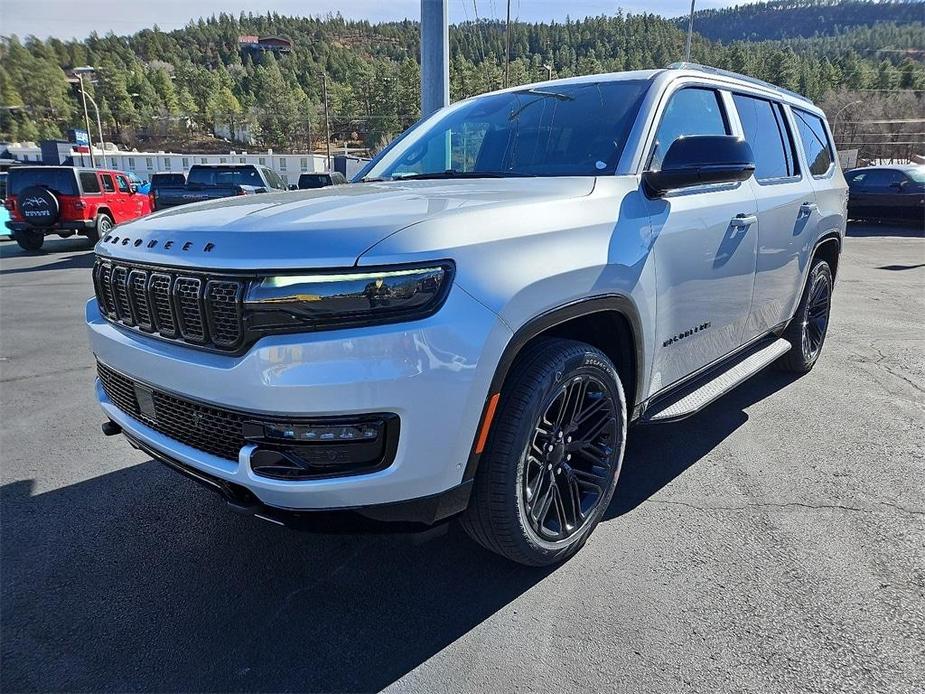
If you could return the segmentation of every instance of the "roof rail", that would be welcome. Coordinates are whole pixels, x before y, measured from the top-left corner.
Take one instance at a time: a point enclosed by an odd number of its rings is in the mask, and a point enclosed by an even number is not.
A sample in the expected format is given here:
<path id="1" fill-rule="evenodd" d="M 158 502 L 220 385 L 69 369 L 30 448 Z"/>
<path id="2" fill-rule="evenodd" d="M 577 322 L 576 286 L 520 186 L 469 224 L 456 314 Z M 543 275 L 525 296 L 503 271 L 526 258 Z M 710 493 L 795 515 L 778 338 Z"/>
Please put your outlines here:
<path id="1" fill-rule="evenodd" d="M 729 77 L 769 89 L 785 93 L 791 96 L 812 104 L 812 100 L 805 96 L 793 91 L 762 80 L 731 71 L 695 63 L 687 62 L 676 62 L 667 66 L 667 69 L 682 69 L 702 72 L 714 75 Z"/>

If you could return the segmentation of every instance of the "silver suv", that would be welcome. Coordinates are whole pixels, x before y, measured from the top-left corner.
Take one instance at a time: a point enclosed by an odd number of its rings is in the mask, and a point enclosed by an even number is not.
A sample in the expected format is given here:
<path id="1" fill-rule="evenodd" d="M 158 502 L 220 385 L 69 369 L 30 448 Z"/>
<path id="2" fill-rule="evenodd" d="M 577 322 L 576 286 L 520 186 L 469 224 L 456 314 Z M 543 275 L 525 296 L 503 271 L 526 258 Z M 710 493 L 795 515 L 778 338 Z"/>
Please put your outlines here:
<path id="1" fill-rule="evenodd" d="M 537 566 L 562 561 L 581 547 L 602 517 L 617 486 L 629 424 L 671 422 L 692 414 L 771 362 L 797 373 L 811 370 L 823 347 L 846 217 L 846 188 L 822 111 L 797 94 L 734 74 L 694 65 L 657 70 L 589 76 L 513 88 L 461 101 L 414 125 L 365 169 L 353 185 L 221 200 L 165 211 L 115 229 L 97 245 L 96 294 L 86 312 L 107 434 L 123 433 L 134 446 L 218 492 L 236 509 L 276 523 L 309 526 L 338 515 L 423 527 L 457 518 L 476 542 L 515 561 Z"/>

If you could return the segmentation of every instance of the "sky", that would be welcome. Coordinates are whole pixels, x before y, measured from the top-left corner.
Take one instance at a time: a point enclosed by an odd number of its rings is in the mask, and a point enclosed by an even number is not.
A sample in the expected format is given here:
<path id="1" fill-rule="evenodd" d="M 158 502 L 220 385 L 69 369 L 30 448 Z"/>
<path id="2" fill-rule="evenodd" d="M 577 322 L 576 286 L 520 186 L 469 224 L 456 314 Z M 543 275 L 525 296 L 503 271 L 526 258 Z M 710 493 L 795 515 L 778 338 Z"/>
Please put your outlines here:
<path id="1" fill-rule="evenodd" d="M 223 12 L 237 14 L 243 11 L 259 13 L 272 12 L 287 15 L 322 15 L 338 11 L 347 19 L 364 19 L 374 22 L 419 17 L 420 0 L 266 0 L 256 3 L 246 0 L 0 0 L 0 35 L 18 34 L 21 38 L 31 34 L 44 38 L 53 36 L 64 39 L 86 37 L 92 30 L 102 35 L 111 31 L 117 34 L 130 34 L 156 24 L 163 30 L 180 28 L 192 20 Z M 511 0 L 511 16 L 527 22 L 558 20 L 615 13 L 619 9 L 633 13 L 651 12 L 669 17 L 684 15 L 689 11 L 689 0 L 538 0 Z M 477 11 L 479 19 L 504 19 L 507 0 L 448 0 L 451 23 L 475 19 Z M 728 6 L 750 1 L 697 0 L 698 9 Z"/>

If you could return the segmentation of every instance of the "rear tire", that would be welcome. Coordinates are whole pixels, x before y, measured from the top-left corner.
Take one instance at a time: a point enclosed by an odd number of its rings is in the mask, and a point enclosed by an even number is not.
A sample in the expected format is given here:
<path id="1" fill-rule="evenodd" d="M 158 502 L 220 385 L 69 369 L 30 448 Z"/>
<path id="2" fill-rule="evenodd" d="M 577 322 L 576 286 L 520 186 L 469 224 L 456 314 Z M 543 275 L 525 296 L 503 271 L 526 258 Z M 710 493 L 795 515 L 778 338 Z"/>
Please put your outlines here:
<path id="1" fill-rule="evenodd" d="M 833 281 L 830 267 L 825 260 L 816 259 L 812 265 L 800 303 L 794 316 L 782 336 L 790 342 L 792 346 L 789 352 L 780 358 L 775 364 L 778 369 L 795 373 L 806 373 L 811 370 L 821 354 L 829 322 Z"/>
<path id="2" fill-rule="evenodd" d="M 108 215 L 104 213 L 99 213 L 96 218 L 94 227 L 88 230 L 86 236 L 95 245 L 99 240 L 107 235 L 112 229 L 114 225 L 112 218 Z"/>
<path id="3" fill-rule="evenodd" d="M 18 245 L 24 250 L 31 252 L 35 252 L 40 250 L 44 244 L 45 236 L 44 232 L 31 230 L 24 230 L 14 232 L 14 237 Z"/>
<path id="4" fill-rule="evenodd" d="M 606 511 L 618 481 L 625 446 L 627 418 L 624 391 L 614 364 L 599 350 L 584 343 L 562 339 L 543 339 L 527 349 L 516 363 L 503 388 L 498 411 L 476 476 L 470 505 L 459 521 L 469 536 L 484 547 L 518 563 L 533 566 L 550 565 L 567 559 L 581 548 Z"/>

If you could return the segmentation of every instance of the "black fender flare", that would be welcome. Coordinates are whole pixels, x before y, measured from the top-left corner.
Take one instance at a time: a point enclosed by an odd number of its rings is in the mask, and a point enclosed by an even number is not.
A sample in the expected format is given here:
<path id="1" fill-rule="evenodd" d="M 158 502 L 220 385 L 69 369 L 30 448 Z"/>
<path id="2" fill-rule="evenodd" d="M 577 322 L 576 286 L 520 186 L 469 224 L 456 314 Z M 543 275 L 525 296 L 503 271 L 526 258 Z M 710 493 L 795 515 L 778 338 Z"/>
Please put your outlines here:
<path id="1" fill-rule="evenodd" d="M 506 346 L 498 363 L 488 391 L 463 476 L 463 482 L 474 479 L 481 456 L 481 446 L 487 437 L 486 420 L 492 417 L 503 385 L 516 358 L 527 344 L 536 337 L 557 326 L 573 319 L 597 313 L 616 312 L 625 318 L 629 324 L 633 341 L 637 395 L 644 381 L 645 358 L 642 323 L 635 303 L 623 294 L 608 294 L 584 298 L 556 307 L 533 317 L 516 330 Z M 631 417 L 635 415 L 636 403 L 628 403 Z"/>

